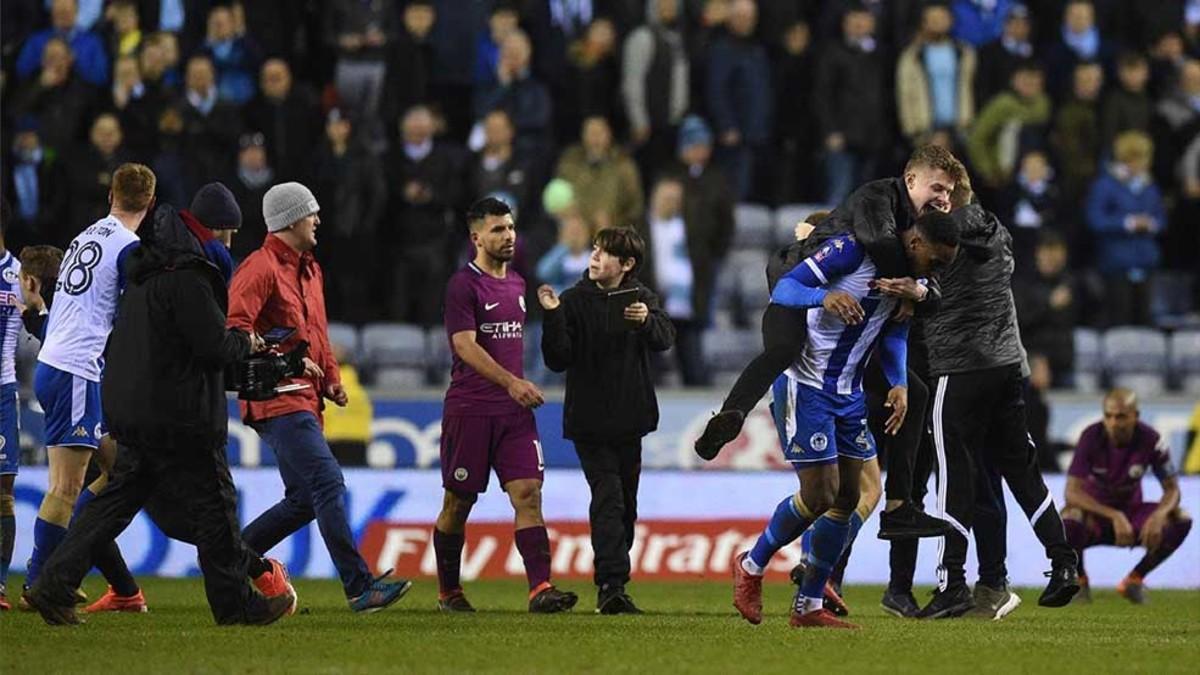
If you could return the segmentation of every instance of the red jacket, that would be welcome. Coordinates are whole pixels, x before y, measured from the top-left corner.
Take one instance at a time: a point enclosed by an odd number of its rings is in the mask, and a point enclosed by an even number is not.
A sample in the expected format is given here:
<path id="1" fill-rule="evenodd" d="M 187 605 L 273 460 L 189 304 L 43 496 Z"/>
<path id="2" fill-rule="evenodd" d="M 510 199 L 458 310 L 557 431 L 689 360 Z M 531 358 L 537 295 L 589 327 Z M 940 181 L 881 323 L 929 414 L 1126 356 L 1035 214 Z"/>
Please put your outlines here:
<path id="1" fill-rule="evenodd" d="M 300 340 L 308 342 L 308 355 L 324 372 L 323 379 L 299 377 L 287 380 L 281 384 L 297 382 L 311 384 L 308 388 L 286 393 L 268 401 L 240 403 L 243 422 L 259 421 L 296 412 L 310 411 L 322 420 L 323 395 L 328 386 L 340 383 L 339 369 L 329 341 L 323 287 L 323 275 L 320 267 L 310 252 L 298 253 L 276 236 L 268 234 L 262 247 L 250 254 L 236 270 L 229 289 L 228 327 L 264 334 L 272 328 L 283 327 L 296 328 L 296 333 L 279 347 L 286 352 Z"/>

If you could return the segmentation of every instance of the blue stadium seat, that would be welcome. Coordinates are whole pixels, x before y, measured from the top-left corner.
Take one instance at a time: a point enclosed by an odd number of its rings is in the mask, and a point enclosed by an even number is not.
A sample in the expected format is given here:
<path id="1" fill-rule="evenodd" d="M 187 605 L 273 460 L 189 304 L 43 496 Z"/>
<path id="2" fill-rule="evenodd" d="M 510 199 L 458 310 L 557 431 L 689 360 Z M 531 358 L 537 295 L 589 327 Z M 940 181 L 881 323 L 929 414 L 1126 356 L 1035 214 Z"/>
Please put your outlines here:
<path id="1" fill-rule="evenodd" d="M 1135 327 L 1117 327 L 1107 331 L 1103 338 L 1103 350 L 1105 365 L 1114 386 L 1128 387 L 1144 395 L 1161 394 L 1166 388 L 1167 360 L 1167 339 L 1158 329 Z"/>
<path id="2" fill-rule="evenodd" d="M 1103 362 L 1100 335 L 1095 329 L 1081 327 L 1074 330 L 1074 383 L 1077 390 L 1086 393 L 1093 393 L 1099 391 Z"/>
<path id="3" fill-rule="evenodd" d="M 360 355 L 360 348 L 359 331 L 354 325 L 343 323 L 329 323 L 328 328 L 328 333 L 331 344 L 335 350 L 340 349 L 344 354 L 343 359 L 347 362 L 356 363 Z"/>
<path id="4" fill-rule="evenodd" d="M 736 205 L 734 214 L 735 228 L 733 247 L 741 249 L 757 249 L 766 250 L 772 246 L 772 226 L 773 222 L 772 213 L 767 207 L 755 204 L 748 204 L 744 203 Z"/>
<path id="5" fill-rule="evenodd" d="M 795 241 L 795 226 L 816 211 L 831 210 L 835 207 L 822 204 L 797 203 L 784 205 L 778 208 L 775 213 L 774 242 L 775 247 L 783 247 Z"/>
<path id="6" fill-rule="evenodd" d="M 427 361 L 427 349 L 425 332 L 420 326 L 396 323 L 378 323 L 365 326 L 361 333 L 361 348 L 364 361 L 371 366 L 379 369 L 392 367 L 413 368 L 425 368 Z"/>
<path id="7" fill-rule="evenodd" d="M 1194 395 L 1200 395 L 1200 329 L 1175 331 L 1170 340 L 1169 359 L 1171 371 L 1184 391 Z"/>

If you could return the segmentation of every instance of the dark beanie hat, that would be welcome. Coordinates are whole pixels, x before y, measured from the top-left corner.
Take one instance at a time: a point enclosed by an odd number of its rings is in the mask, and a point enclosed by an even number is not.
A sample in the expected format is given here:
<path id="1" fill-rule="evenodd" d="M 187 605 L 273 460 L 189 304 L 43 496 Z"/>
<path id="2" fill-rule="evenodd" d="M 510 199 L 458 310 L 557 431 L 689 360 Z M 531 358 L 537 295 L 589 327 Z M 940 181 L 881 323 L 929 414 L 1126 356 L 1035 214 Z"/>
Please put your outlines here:
<path id="1" fill-rule="evenodd" d="M 206 227 L 212 230 L 236 230 L 240 228 L 242 223 L 242 215 L 241 210 L 232 192 L 220 182 L 212 182 L 201 187 L 195 195 L 190 207 L 191 213 Z"/>

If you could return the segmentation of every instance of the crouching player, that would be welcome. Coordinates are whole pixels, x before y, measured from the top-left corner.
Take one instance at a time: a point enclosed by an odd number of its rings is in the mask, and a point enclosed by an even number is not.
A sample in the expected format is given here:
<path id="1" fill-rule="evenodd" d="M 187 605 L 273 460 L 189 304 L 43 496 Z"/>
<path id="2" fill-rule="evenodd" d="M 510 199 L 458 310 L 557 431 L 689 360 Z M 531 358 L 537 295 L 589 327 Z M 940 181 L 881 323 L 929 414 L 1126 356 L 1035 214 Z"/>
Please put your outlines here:
<path id="1" fill-rule="evenodd" d="M 862 388 L 864 366 L 881 341 L 883 368 L 890 387 L 885 404 L 894 412 L 886 427 L 898 428 L 907 412 L 907 323 L 893 319 L 899 301 L 874 289 L 876 266 L 853 235 L 840 235 L 829 242 L 782 278 L 772 294 L 772 303 L 813 310 L 808 313 L 808 333 L 798 361 L 773 384 L 774 412 L 785 457 L 797 469 L 801 491 L 782 501 L 752 550 L 739 554 L 734 561 L 734 606 L 753 625 L 762 622 L 761 578 L 773 554 L 812 527 L 811 547 L 805 561 L 805 574 L 795 600 L 790 622 L 793 627 L 856 628 L 823 607 L 824 587 L 850 535 L 852 517 L 860 501 L 860 478 L 864 463 L 875 457 L 875 442 L 867 426 L 866 403 Z M 958 225 L 943 213 L 923 215 L 901 238 L 915 274 L 922 276 L 953 259 L 957 251 Z"/>

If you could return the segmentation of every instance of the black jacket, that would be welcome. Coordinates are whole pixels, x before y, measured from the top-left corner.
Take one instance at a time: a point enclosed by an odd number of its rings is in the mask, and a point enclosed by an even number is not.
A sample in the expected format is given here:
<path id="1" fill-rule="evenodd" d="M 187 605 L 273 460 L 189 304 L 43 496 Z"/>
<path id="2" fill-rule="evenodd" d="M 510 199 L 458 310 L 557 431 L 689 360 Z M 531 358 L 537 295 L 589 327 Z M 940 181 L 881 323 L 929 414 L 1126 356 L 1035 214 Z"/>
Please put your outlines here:
<path id="1" fill-rule="evenodd" d="M 607 292 L 588 279 L 586 273 L 580 281 L 562 294 L 560 307 L 544 314 L 542 348 L 545 364 L 554 372 L 567 372 L 563 415 L 564 437 L 570 440 L 588 442 L 611 442 L 637 439 L 657 429 L 659 416 L 650 363 L 649 353 L 667 351 L 675 341 L 675 330 L 654 293 L 635 279 L 626 279 L 619 288 L 638 288 L 638 300 L 650 307 L 650 317 L 637 329 L 610 333 L 606 331 L 606 306 Z"/>
<path id="2" fill-rule="evenodd" d="M 898 278 L 912 275 L 905 252 L 898 235 L 912 226 L 916 219 L 903 178 L 887 178 L 868 182 L 854 191 L 826 218 L 819 223 L 806 241 L 812 252 L 831 237 L 851 231 L 866 249 L 881 278 Z"/>
<path id="3" fill-rule="evenodd" d="M 219 269 L 205 258 L 199 244 L 171 206 L 159 205 L 149 226 L 143 226 L 141 246 L 130 255 L 125 271 L 129 283 L 121 298 L 107 350 L 106 376 L 102 384 L 102 404 L 110 431 L 121 443 L 169 448 L 174 445 L 189 447 L 219 445 L 226 440 L 228 422 L 223 367 L 249 356 L 249 339 L 242 331 L 226 330 L 227 290 Z"/>
<path id="4" fill-rule="evenodd" d="M 923 328 L 928 348 L 930 374 L 935 377 L 947 374 L 981 370 L 1020 363 L 1027 373 L 1011 285 L 1011 279 L 1014 266 L 1011 235 L 995 215 L 975 203 L 952 212 L 961 229 L 960 251 L 956 259 L 940 276 L 943 295 L 938 313 L 924 322 Z"/>

